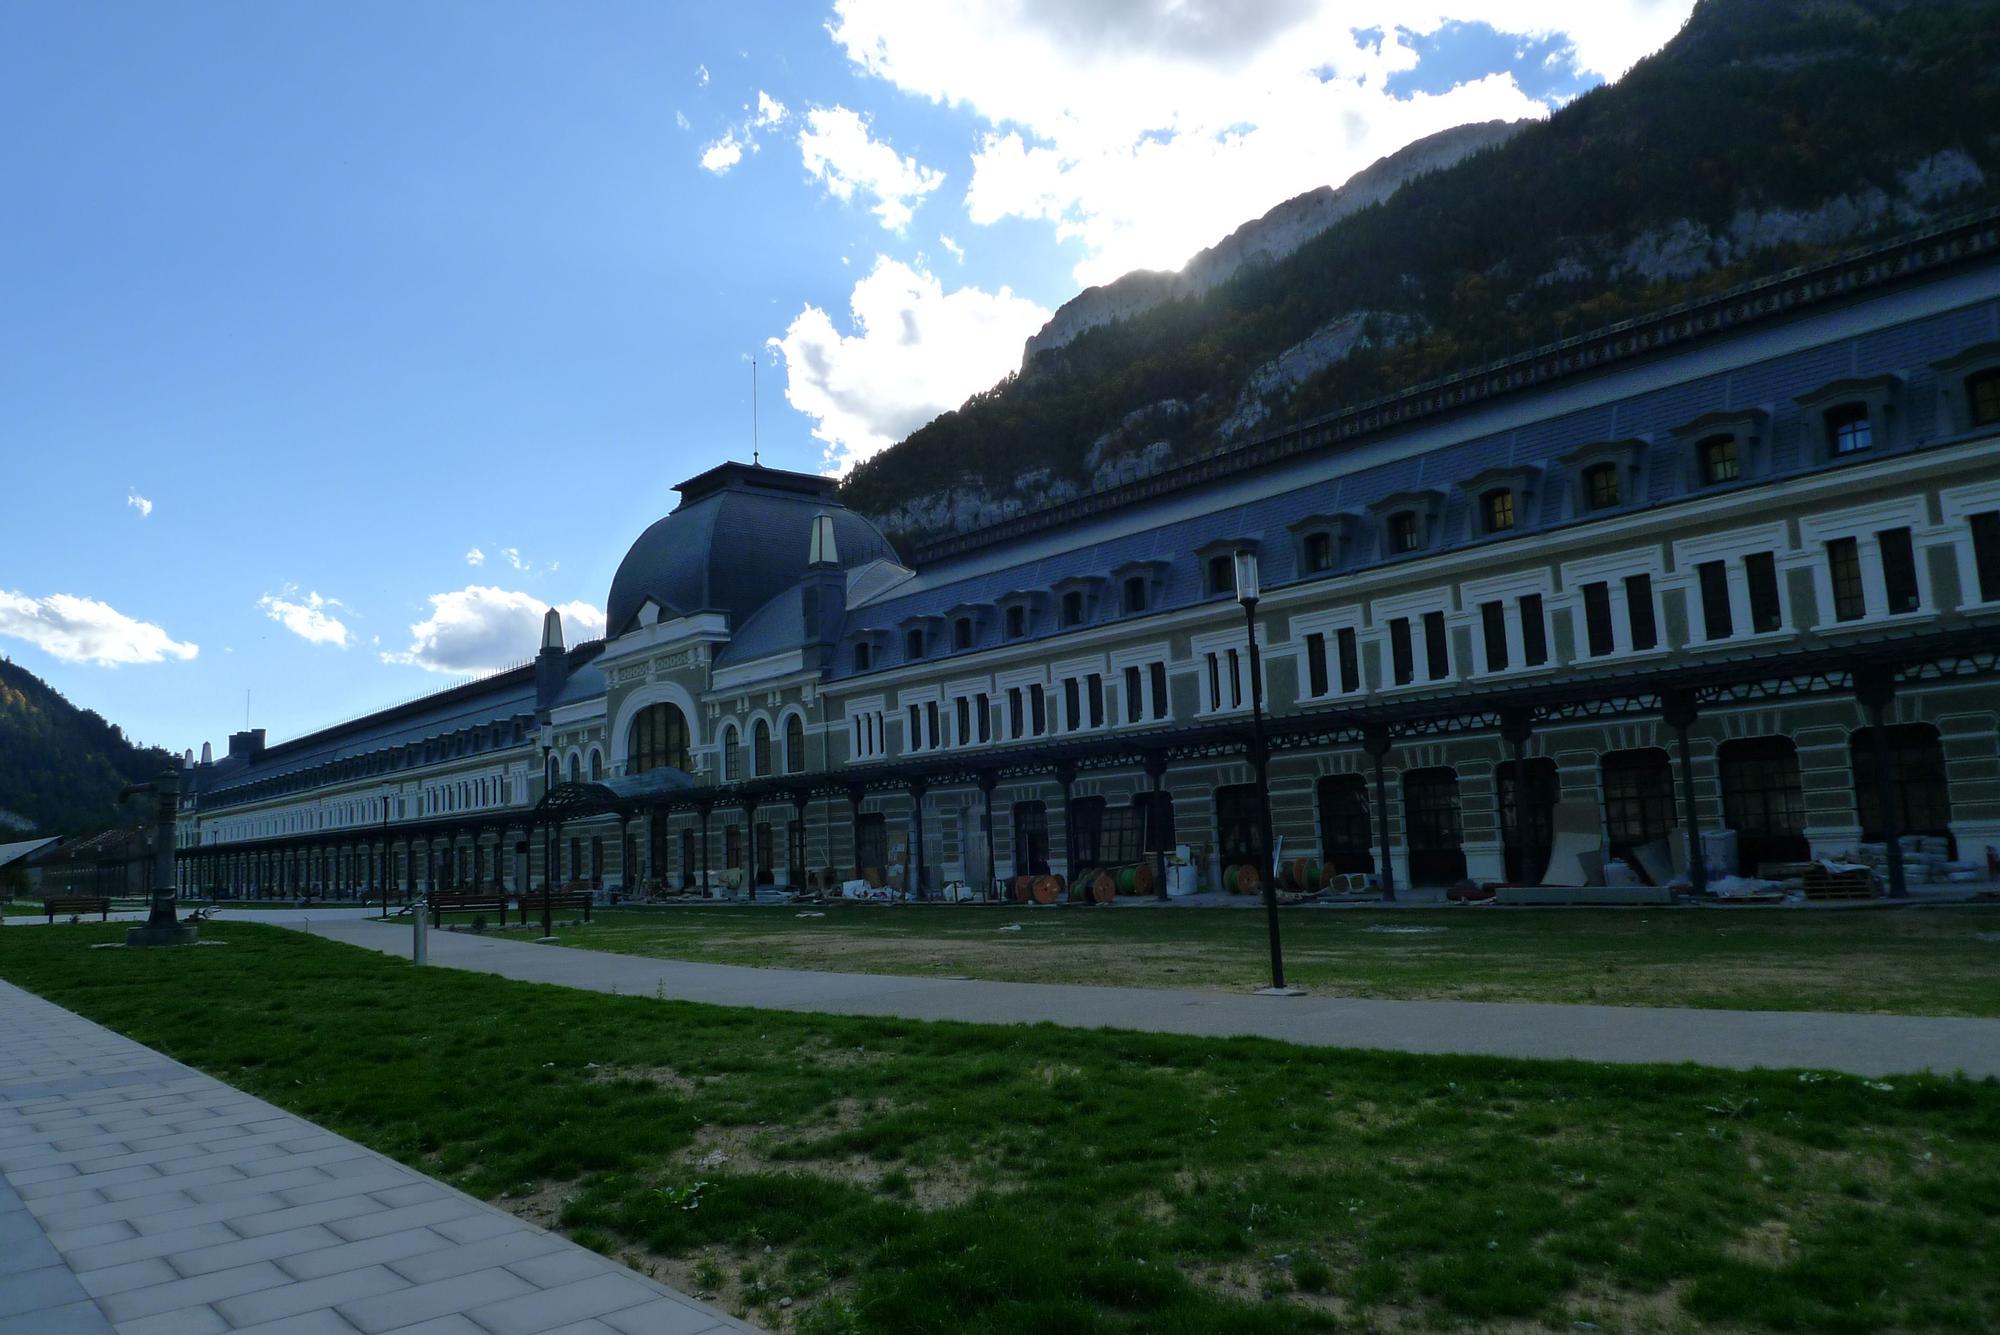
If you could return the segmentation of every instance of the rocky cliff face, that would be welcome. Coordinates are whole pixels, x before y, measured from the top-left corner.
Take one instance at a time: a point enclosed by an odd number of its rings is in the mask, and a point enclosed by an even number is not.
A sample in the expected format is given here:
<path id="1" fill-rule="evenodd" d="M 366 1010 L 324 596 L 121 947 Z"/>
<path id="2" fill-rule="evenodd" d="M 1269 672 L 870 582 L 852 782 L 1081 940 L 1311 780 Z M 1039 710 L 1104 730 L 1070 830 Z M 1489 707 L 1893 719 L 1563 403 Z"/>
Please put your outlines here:
<path id="1" fill-rule="evenodd" d="M 1135 316 L 1164 302 L 1204 294 L 1249 266 L 1279 261 L 1344 217 L 1387 199 L 1411 179 L 1452 166 L 1474 153 L 1501 143 L 1533 121 L 1494 121 L 1457 126 L 1415 142 L 1363 169 L 1340 187 L 1324 186 L 1283 202 L 1192 258 L 1179 272 L 1139 270 L 1101 286 L 1089 288 L 1059 308 L 1043 329 L 1029 338 L 1024 349 L 1023 374 L 1029 372 L 1037 355 L 1064 345 L 1088 329 Z"/>

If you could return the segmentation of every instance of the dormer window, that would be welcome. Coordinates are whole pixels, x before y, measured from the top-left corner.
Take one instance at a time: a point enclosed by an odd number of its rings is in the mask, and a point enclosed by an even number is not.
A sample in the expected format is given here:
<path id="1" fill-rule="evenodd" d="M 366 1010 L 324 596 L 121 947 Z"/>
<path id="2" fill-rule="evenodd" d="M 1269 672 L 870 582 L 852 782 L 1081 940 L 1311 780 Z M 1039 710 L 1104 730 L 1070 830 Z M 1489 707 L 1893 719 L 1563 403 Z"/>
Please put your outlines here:
<path id="1" fill-rule="evenodd" d="M 1233 564 L 1231 557 L 1227 555 L 1210 556 L 1206 564 L 1206 592 L 1211 596 L 1232 594 L 1234 585 Z"/>
<path id="2" fill-rule="evenodd" d="M 1307 573 L 1317 573 L 1331 569 L 1334 563 L 1332 535 L 1324 530 L 1307 534 L 1303 546 L 1303 564 Z"/>
<path id="3" fill-rule="evenodd" d="M 1061 600 L 1061 621 L 1066 628 L 1082 625 L 1085 619 L 1085 602 L 1082 590 L 1071 590 L 1064 593 Z"/>
<path id="4" fill-rule="evenodd" d="M 973 647 L 974 637 L 973 620 L 968 616 L 956 617 L 953 623 L 953 646 L 955 651 L 969 650 Z"/>
<path id="5" fill-rule="evenodd" d="M 1392 554 L 1416 551 L 1421 544 L 1419 517 L 1414 510 L 1403 510 L 1391 514 L 1387 521 L 1387 537 L 1389 550 Z"/>
<path id="6" fill-rule="evenodd" d="M 1740 476 L 1740 463 L 1736 437 L 1729 434 L 1719 434 L 1704 438 L 1696 445 L 1701 479 L 1704 485 L 1716 485 L 1737 480 Z"/>
<path id="7" fill-rule="evenodd" d="M 915 661 L 924 657 L 926 646 L 926 637 L 922 627 L 912 627 L 905 632 L 905 660 Z"/>
<path id="8" fill-rule="evenodd" d="M 1587 509 L 1598 510 L 1616 507 L 1623 502 L 1618 466 L 1610 461 L 1587 466 L 1582 475 L 1584 495 Z"/>
<path id="9" fill-rule="evenodd" d="M 1122 591 L 1122 610 L 1127 615 L 1145 612 L 1148 606 L 1147 581 L 1143 576 L 1128 576 L 1123 582 Z"/>
<path id="10" fill-rule="evenodd" d="M 1017 640 L 1025 637 L 1027 633 L 1027 611 L 1024 606 L 1017 604 L 1007 607 L 1005 618 L 1005 633 L 1008 640 Z"/>
<path id="11" fill-rule="evenodd" d="M 1513 491 L 1507 488 L 1494 488 L 1483 493 L 1480 499 L 1480 509 L 1483 531 L 1489 535 L 1512 530 L 1516 522 L 1515 497 Z"/>
<path id="12" fill-rule="evenodd" d="M 870 670 L 872 659 L 872 645 L 867 641 L 856 641 L 853 646 L 853 664 L 855 672 L 864 672 Z"/>
<path id="13" fill-rule="evenodd" d="M 1965 384 L 1966 399 L 1970 424 L 1975 427 L 2000 423 L 2000 367 L 1984 370 L 1967 377 Z"/>
<path id="14" fill-rule="evenodd" d="M 1832 456 L 1844 456 L 1867 450 L 1873 443 L 1872 427 L 1867 405 L 1858 401 L 1839 405 L 1827 410 L 1824 415 L 1827 448 Z"/>

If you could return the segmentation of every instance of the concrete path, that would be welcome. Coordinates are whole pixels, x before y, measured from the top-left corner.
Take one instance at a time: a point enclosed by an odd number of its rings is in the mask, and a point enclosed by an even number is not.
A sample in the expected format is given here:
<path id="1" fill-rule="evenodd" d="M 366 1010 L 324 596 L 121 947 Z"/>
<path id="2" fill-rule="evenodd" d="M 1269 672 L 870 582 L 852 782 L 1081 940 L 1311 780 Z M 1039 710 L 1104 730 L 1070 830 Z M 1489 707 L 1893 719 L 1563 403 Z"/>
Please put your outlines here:
<path id="1" fill-rule="evenodd" d="M 682 1335 L 750 1329 L 681 1294 L 10 985 L 0 982 L 0 1331 L 47 1335 L 204 1335 L 225 1331 L 325 1335 L 398 1331 L 416 1335 L 584 1335 Z"/>
<path id="2" fill-rule="evenodd" d="M 1351 999 L 1327 996 L 1278 997 L 1193 991 L 1071 986 L 768 969 L 653 959 L 535 944 L 524 940 L 433 931 L 428 946 L 431 964 L 604 992 L 765 1009 L 932 1020 L 1053 1024 L 1205 1036 L 1259 1036 L 1318 1046 L 1624 1063 L 1687 1062 L 1730 1068 L 1812 1068 L 1872 1077 L 1920 1071 L 2000 1077 L 2000 1020 L 1826 1013 L 1647 1008 L 1584 1005 Z M 315 934 L 408 959 L 410 925 L 343 921 L 313 924 Z"/>

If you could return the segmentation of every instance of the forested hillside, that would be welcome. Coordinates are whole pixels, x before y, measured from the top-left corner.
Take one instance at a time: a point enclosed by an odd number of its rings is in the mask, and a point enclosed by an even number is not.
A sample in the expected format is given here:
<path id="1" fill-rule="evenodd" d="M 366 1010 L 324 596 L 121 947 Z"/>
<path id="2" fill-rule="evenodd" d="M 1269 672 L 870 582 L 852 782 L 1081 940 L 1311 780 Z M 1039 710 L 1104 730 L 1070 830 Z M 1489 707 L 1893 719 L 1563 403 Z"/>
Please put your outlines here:
<path id="1" fill-rule="evenodd" d="M 2000 199 L 2000 0 L 1702 0 L 1676 40 L 1624 76 L 1488 150 L 1407 184 L 1386 201 L 1343 219 L 1280 261 L 1248 268 L 1214 290 L 1089 330 L 854 470 L 844 496 L 904 542 L 1052 502 L 1547 342 L 1962 213 Z"/>
<path id="2" fill-rule="evenodd" d="M 132 815 L 118 808 L 118 793 L 125 784 L 149 780 L 180 761 L 164 749 L 134 746 L 119 729 L 93 711 L 80 710 L 34 674 L 9 660 L 0 659 L 0 843 L 15 836 L 11 831 L 51 834 L 74 834 L 100 830 Z"/>

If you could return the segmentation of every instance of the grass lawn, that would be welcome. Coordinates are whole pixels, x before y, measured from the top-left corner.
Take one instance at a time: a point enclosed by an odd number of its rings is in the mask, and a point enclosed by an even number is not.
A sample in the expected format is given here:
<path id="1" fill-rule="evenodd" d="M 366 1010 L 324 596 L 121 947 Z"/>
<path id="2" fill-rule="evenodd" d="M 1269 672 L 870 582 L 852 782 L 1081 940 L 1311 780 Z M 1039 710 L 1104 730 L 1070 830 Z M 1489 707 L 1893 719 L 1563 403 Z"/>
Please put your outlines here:
<path id="1" fill-rule="evenodd" d="M 1323 992 L 1355 996 L 2000 1016 L 2000 909 L 1969 907 L 1884 910 L 1289 910 L 1282 913 L 1287 981 Z M 1258 910 L 1052 909 L 834 905 L 814 919 L 787 908 L 710 906 L 600 911 L 595 925 L 564 928 L 563 944 L 632 954 L 759 966 L 1088 984 L 1243 989 L 1269 980 L 1265 916 Z"/>
<path id="2" fill-rule="evenodd" d="M 2000 1326 L 2000 1275 L 1987 1251 L 2000 1224 L 2000 1083 L 1408 1057 L 1157 1036 L 799 1016 L 600 995 L 411 965 L 266 925 L 218 923 L 203 932 L 227 949 L 89 951 L 122 927 L 0 930 L 0 974 L 212 1073 L 780 1330 L 847 1331 L 1279 1332 L 1370 1328 L 1736 1330 L 1993 1329 Z"/>

